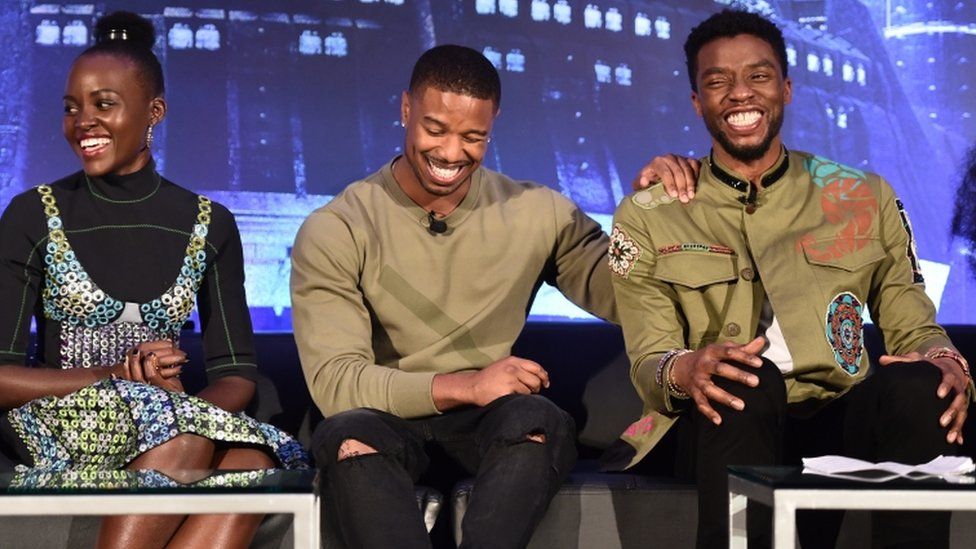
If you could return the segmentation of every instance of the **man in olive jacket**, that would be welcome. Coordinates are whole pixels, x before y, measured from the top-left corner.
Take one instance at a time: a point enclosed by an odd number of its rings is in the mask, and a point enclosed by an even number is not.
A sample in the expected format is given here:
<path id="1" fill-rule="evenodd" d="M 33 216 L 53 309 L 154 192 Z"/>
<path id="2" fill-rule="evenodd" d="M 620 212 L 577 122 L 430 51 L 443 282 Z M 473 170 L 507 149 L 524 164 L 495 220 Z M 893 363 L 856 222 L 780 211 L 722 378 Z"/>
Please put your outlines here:
<path id="1" fill-rule="evenodd" d="M 961 443 L 970 383 L 967 364 L 935 321 L 935 308 L 925 293 L 908 216 L 892 189 L 882 178 L 815 155 L 785 149 L 778 132 L 792 94 L 782 34 L 772 23 L 755 14 L 725 10 L 693 29 L 685 45 L 694 106 L 712 136 L 712 152 L 703 161 L 694 201 L 677 202 L 660 186 L 637 192 L 619 205 L 611 238 L 610 264 L 635 385 L 645 403 L 645 415 L 623 434 L 631 450 L 617 457 L 621 466 L 637 464 L 676 421 L 683 425 L 679 453 L 699 488 L 699 547 L 727 545 L 727 465 L 793 463 L 799 456 L 842 453 L 864 459 L 920 463 L 951 451 L 952 443 Z M 874 527 L 881 543 L 946 544 L 948 528 L 945 513 Z M 863 347 L 862 319 L 867 310 L 883 334 L 889 352 L 873 375 Z M 820 527 L 814 533 L 826 535 L 828 545 L 837 529 Z M 791 444 L 798 433 L 810 433 L 801 445 Z M 754 531 L 768 537 L 768 523 Z M 784 456 L 784 443 L 795 452 Z"/>

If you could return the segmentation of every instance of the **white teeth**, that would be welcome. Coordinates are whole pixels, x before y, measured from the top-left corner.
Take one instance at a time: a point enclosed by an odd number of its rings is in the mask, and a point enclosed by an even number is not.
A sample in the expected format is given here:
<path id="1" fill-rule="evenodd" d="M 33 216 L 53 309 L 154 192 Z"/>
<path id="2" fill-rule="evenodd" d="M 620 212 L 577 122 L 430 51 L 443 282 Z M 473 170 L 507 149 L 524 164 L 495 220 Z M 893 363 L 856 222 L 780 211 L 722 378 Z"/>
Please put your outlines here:
<path id="1" fill-rule="evenodd" d="M 729 115 L 726 120 L 730 125 L 739 127 L 751 125 L 758 121 L 761 115 L 758 111 L 749 111 L 747 112 L 739 112 Z"/>
<path id="2" fill-rule="evenodd" d="M 82 139 L 79 143 L 81 148 L 86 149 L 94 148 L 108 144 L 111 140 L 107 138 L 88 138 Z"/>
<path id="3" fill-rule="evenodd" d="M 442 168 L 435 166 L 432 162 L 428 161 L 428 164 L 433 175 L 437 178 L 443 180 L 450 180 L 456 177 L 461 171 L 462 167 Z"/>

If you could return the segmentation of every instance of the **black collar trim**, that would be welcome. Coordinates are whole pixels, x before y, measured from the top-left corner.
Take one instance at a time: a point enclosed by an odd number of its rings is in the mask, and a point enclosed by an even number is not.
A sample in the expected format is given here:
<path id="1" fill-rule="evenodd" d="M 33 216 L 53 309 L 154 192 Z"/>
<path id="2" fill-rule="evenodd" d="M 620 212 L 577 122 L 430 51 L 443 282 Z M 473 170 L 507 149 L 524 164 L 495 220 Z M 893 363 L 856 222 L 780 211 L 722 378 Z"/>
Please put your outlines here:
<path id="1" fill-rule="evenodd" d="M 722 182 L 736 190 L 742 192 L 748 192 L 751 186 L 749 182 L 736 177 L 722 169 L 714 160 L 714 152 L 712 151 L 709 156 L 709 166 L 713 174 Z M 788 170 L 789 166 L 789 153 L 784 145 L 783 150 L 784 157 L 783 161 L 778 168 L 764 176 L 761 181 L 762 187 L 765 189 L 771 186 L 782 178 Z"/>

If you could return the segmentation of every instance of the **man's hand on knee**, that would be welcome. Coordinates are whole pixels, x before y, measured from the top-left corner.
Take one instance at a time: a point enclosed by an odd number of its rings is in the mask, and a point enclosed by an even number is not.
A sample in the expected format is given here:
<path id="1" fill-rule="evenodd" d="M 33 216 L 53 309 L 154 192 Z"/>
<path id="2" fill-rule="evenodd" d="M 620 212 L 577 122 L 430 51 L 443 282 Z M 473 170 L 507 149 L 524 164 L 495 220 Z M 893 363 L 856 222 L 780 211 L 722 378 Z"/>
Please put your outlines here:
<path id="1" fill-rule="evenodd" d="M 970 381 L 968 373 L 968 365 L 964 366 L 952 358 L 946 356 L 935 358 L 930 358 L 917 352 L 913 352 L 903 355 L 885 355 L 879 358 L 879 365 L 884 366 L 901 362 L 928 362 L 939 368 L 942 374 L 942 379 L 937 389 L 937 395 L 941 400 L 949 397 L 949 405 L 944 413 L 939 417 L 939 422 L 942 427 L 947 428 L 946 442 L 951 443 L 963 444 L 962 429 L 968 414 L 969 398 L 967 392 Z"/>
<path id="2" fill-rule="evenodd" d="M 712 380 L 712 376 L 720 376 L 754 388 L 759 385 L 759 377 L 731 364 L 732 362 L 756 368 L 763 366 L 759 354 L 766 343 L 764 337 L 758 337 L 744 345 L 737 345 L 729 342 L 712 344 L 693 352 L 680 356 L 672 367 L 675 383 L 694 400 L 699 412 L 715 424 L 720 425 L 722 421 L 721 415 L 713 408 L 711 402 L 717 402 L 741 411 L 746 407 L 743 401 L 717 386 Z"/>
<path id="3" fill-rule="evenodd" d="M 346 439 L 341 443 L 337 457 L 337 461 L 341 461 L 348 458 L 363 455 L 374 454 L 378 451 L 366 444 L 354 439 Z"/>
<path id="4" fill-rule="evenodd" d="M 534 394 L 549 386 L 549 376 L 545 369 L 536 362 L 514 356 L 510 356 L 495 362 L 476 372 L 460 372 L 449 374 L 440 374 L 434 377 L 432 390 L 435 406 L 442 411 L 459 405 L 470 404 L 484 406 L 501 397 L 513 394 Z"/>

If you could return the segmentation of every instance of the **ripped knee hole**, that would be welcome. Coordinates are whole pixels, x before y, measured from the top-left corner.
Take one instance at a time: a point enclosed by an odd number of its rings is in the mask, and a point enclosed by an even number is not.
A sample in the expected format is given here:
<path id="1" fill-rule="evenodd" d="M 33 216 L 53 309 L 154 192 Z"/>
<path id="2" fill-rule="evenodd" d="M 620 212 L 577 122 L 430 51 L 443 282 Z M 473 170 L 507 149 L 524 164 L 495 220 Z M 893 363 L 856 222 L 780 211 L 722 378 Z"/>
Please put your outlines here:
<path id="1" fill-rule="evenodd" d="M 377 453 L 377 450 L 366 444 L 354 439 L 345 439 L 340 445 L 337 457 L 337 461 L 341 461 L 348 458 L 364 455 L 373 454 Z"/>
<path id="2" fill-rule="evenodd" d="M 542 444 L 546 444 L 546 435 L 542 433 L 530 433 L 526 435 L 526 439 L 530 441 Z"/>

